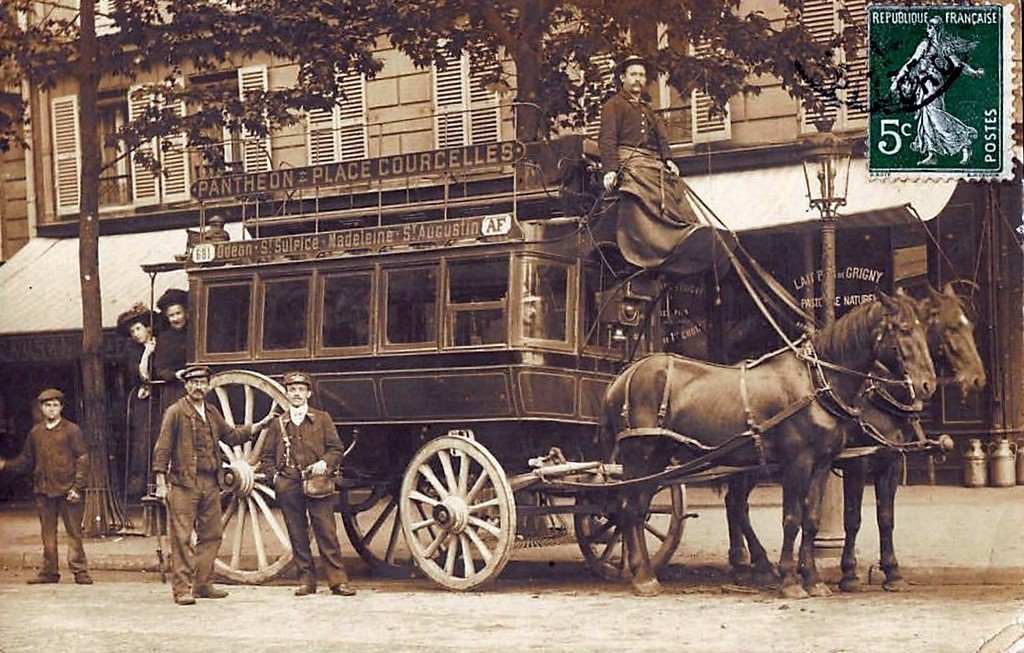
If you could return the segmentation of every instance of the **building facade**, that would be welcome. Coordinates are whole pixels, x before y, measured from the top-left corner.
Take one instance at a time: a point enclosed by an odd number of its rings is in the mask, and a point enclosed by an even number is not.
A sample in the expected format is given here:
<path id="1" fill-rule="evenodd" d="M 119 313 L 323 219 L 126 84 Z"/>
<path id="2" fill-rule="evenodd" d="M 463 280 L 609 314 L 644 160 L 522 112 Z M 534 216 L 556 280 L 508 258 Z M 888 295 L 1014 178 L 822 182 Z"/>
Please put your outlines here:
<path id="1" fill-rule="evenodd" d="M 220 133 L 226 169 L 212 169 L 202 152 L 186 148 L 183 136 L 169 135 L 143 146 L 160 158 L 164 174 L 154 175 L 132 154 L 104 145 L 100 197 L 100 261 L 112 401 L 111 450 L 119 456 L 128 449 L 123 407 L 130 393 L 124 339 L 112 332 L 117 315 L 139 300 L 148 303 L 169 287 L 187 287 L 184 271 L 144 272 L 141 265 L 175 262 L 215 213 L 226 218 L 233 242 L 273 235 L 467 217 L 504 207 L 522 220 L 573 216 L 563 203 L 551 202 L 527 166 L 515 166 L 501 156 L 501 145 L 515 141 L 514 89 L 505 96 L 485 87 L 467 57 L 451 60 L 445 69 L 419 68 L 383 41 L 377 55 L 385 65 L 373 80 L 352 74 L 341 79 L 347 99 L 332 111 L 312 112 L 296 125 L 262 138 L 243 133 Z M 801 162 L 808 154 L 806 139 L 824 126 L 854 145 L 853 182 L 837 226 L 837 310 L 839 314 L 878 291 L 950 284 L 971 297 L 979 346 L 990 377 L 984 392 L 964 398 L 951 386 L 943 386 L 928 406 L 927 431 L 952 434 L 961 446 L 970 437 L 1024 436 L 1022 293 L 1019 168 L 1015 183 L 868 183 L 863 159 L 867 121 L 865 53 L 849 60 L 852 84 L 819 115 L 805 112 L 775 78 L 751 79 L 761 92 L 732 98 L 724 112 L 711 111 L 709 98 L 696 91 L 685 97 L 657 82 L 650 89 L 669 127 L 673 156 L 696 192 L 806 308 L 820 310 L 820 222 L 807 203 Z M 57 384 L 75 398 L 81 315 L 76 264 L 81 162 L 76 85 L 66 79 L 50 90 L 31 89 L 31 150 L 1 157 L 0 228 L 5 265 L 0 268 L 0 403 L 3 429 L 24 435 L 32 421 L 31 399 L 41 387 Z M 703 278 L 673 301 L 688 318 L 665 342 L 680 352 L 727 361 L 765 351 L 771 341 L 749 324 L 752 307 L 742 296 L 734 279 Z M 180 83 L 216 85 L 245 92 L 294 86 L 299 70 L 292 62 L 246 59 L 212 74 L 185 74 Z M 151 101 L 109 78 L 101 83 L 100 135 L 113 134 Z M 864 1 L 815 0 L 805 4 L 804 22 L 823 37 L 842 28 L 844 19 L 864 22 Z M 484 159 L 462 169 L 431 164 L 430 154 L 454 147 Z M 944 482 L 958 479 L 959 453 L 918 472 Z M 367 161 L 386 161 L 390 175 L 367 174 Z M 229 176 L 252 179 L 251 187 L 230 186 Z M 295 183 L 297 173 L 321 176 Z M 79 412 L 72 398 L 68 416 Z M 751 10 L 772 4 L 751 2 Z"/>

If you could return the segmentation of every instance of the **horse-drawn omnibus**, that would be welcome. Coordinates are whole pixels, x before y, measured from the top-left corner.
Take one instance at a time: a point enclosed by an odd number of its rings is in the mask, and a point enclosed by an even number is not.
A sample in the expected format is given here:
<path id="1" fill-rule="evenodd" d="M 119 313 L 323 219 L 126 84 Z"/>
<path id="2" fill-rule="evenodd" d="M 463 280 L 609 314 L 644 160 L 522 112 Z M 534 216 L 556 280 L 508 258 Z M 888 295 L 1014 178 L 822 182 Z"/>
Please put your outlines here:
<path id="1" fill-rule="evenodd" d="M 680 436 L 662 423 L 671 419 L 669 371 L 630 390 L 629 379 L 607 405 L 604 394 L 628 362 L 680 335 L 670 331 L 688 288 L 681 278 L 637 274 L 598 242 L 591 230 L 593 216 L 572 214 L 544 187 L 522 188 L 515 173 L 502 193 L 451 195 L 388 212 L 383 205 L 331 212 L 310 211 L 245 220 L 246 239 L 206 242 L 199 233 L 183 258 L 189 281 L 193 360 L 213 368 L 212 392 L 229 422 L 250 421 L 287 402 L 275 378 L 294 368 L 310 372 L 315 380 L 314 402 L 331 414 L 348 449 L 336 507 L 354 549 L 375 569 L 407 574 L 413 565 L 447 589 L 470 589 L 497 577 L 517 547 L 576 541 L 589 567 L 606 578 L 626 578 L 636 573 L 638 546 L 646 548 L 654 571 L 670 559 L 680 540 L 687 515 L 683 483 L 743 472 L 752 466 L 679 465 L 645 479 L 623 479 L 623 467 L 608 456 L 615 443 L 599 439 L 598 426 L 622 428 L 626 435 Z M 216 565 L 221 574 L 244 583 L 266 581 L 285 569 L 292 556 L 272 488 L 257 466 L 262 437 L 252 443 L 224 450 L 225 538 Z M 925 342 L 920 327 L 904 325 L 892 310 L 864 308 L 851 336 L 830 334 L 833 350 L 854 352 L 861 377 L 882 357 L 900 385 L 915 386 L 931 367 L 907 342 Z M 310 169 L 272 178 L 266 173 L 207 183 L 198 192 L 213 195 L 322 180 L 346 171 Z M 490 150 L 435 153 L 426 163 L 514 165 L 519 146 L 499 143 Z M 813 367 L 826 385 L 835 372 L 791 346 L 796 373 L 808 392 L 783 409 L 816 401 L 821 391 Z M 626 412 L 644 415 L 661 400 L 657 424 L 632 424 Z M 736 386 L 737 414 L 750 413 L 746 389 Z M 372 177 L 378 159 L 349 171 Z M 638 406 L 628 405 L 638 393 L 659 394 Z"/>
<path id="2" fill-rule="evenodd" d="M 578 216 L 558 216 L 548 190 L 521 192 L 515 188 L 485 198 L 447 199 L 391 218 L 370 208 L 370 226 L 349 227 L 348 214 L 259 218 L 247 222 L 248 239 L 211 242 L 193 237 L 184 261 L 189 281 L 192 360 L 212 367 L 214 398 L 231 422 L 264 415 L 272 402 L 286 405 L 276 378 L 294 368 L 310 372 L 316 382 L 314 401 L 332 415 L 348 448 L 337 507 L 353 547 L 373 568 L 407 573 L 413 561 L 444 587 L 471 588 L 497 575 L 515 547 L 578 539 L 587 561 L 605 575 L 622 573 L 621 542 L 593 536 L 604 524 L 601 509 L 577 498 L 530 491 L 529 484 L 541 471 L 591 475 L 598 465 L 566 462 L 601 460 L 596 434 L 602 395 L 628 355 L 646 347 L 657 326 L 639 321 L 650 291 L 615 277 Z M 278 574 L 290 560 L 287 537 L 273 503 L 273 489 L 255 466 L 258 443 L 226 452 L 225 539 L 217 565 L 219 572 L 238 581 L 261 582 Z M 683 489 L 677 483 L 654 503 L 651 532 L 661 559 L 668 560 L 681 537 L 684 515 Z M 423 519 L 460 522 L 452 542 L 435 543 L 437 528 L 417 526 Z M 576 529 L 565 521 L 575 513 Z"/>

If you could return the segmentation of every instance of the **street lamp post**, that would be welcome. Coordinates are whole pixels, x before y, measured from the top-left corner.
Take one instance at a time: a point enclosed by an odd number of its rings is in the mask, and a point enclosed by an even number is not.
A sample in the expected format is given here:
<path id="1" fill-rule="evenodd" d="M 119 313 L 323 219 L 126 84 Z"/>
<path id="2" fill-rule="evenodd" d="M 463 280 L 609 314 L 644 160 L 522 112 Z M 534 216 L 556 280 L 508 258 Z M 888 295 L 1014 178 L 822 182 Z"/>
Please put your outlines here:
<path id="1" fill-rule="evenodd" d="M 836 268 L 835 231 L 839 208 L 846 205 L 851 157 L 850 145 L 831 132 L 819 127 L 821 132 L 809 139 L 808 155 L 803 163 L 808 200 L 811 207 L 819 211 L 821 218 L 821 281 L 822 321 L 824 325 L 831 325 L 835 319 L 836 292 L 835 288 Z M 841 481 L 834 474 L 829 474 L 823 499 L 818 533 L 815 539 L 815 547 L 819 554 L 827 556 L 838 556 L 844 542 L 842 488 Z"/>

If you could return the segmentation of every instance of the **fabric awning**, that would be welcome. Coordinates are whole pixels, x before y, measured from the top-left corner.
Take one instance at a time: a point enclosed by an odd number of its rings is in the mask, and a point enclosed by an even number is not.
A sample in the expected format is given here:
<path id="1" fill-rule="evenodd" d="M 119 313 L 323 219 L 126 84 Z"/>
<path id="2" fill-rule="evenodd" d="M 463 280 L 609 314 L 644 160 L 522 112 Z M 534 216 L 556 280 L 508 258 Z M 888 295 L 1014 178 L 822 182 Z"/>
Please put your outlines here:
<path id="1" fill-rule="evenodd" d="M 687 175 L 686 182 L 729 229 L 738 232 L 820 221 L 819 212 L 809 207 L 803 166 L 795 165 L 702 175 Z M 923 220 L 931 220 L 946 206 L 957 185 L 957 181 L 930 181 L 926 183 L 885 179 L 870 179 L 865 159 L 855 159 L 851 163 L 847 205 L 839 209 L 839 225 L 882 226 L 906 223 L 917 219 L 914 212 Z"/>
<path id="2" fill-rule="evenodd" d="M 26 334 L 82 329 L 82 318 L 78 256 L 79 238 L 58 239 L 38 237 L 32 239 L 0 268 L 0 335 Z M 102 236 L 99 241 L 100 280 L 102 296 L 102 322 L 104 328 L 114 328 L 118 315 L 140 300 L 148 306 L 150 300 L 150 276 L 141 270 L 141 264 L 174 261 L 174 255 L 184 253 L 186 246 L 186 231 L 182 229 Z M 159 297 L 169 287 L 186 288 L 187 278 L 183 269 L 156 275 L 154 296 Z"/>

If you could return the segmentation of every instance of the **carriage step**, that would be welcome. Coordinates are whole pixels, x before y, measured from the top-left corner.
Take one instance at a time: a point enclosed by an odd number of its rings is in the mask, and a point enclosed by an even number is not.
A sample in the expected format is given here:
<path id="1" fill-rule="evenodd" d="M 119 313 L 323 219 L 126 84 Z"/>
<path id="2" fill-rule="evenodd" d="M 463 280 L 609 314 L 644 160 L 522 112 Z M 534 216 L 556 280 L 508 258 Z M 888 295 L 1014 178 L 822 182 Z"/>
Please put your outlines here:
<path id="1" fill-rule="evenodd" d="M 540 536 L 529 536 L 517 535 L 513 547 L 515 549 L 537 548 L 551 546 L 555 546 L 567 544 L 571 544 L 576 542 L 575 536 L 571 533 L 559 533 L 554 535 Z"/>

